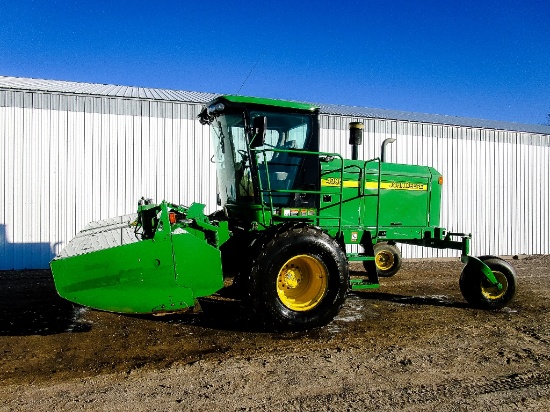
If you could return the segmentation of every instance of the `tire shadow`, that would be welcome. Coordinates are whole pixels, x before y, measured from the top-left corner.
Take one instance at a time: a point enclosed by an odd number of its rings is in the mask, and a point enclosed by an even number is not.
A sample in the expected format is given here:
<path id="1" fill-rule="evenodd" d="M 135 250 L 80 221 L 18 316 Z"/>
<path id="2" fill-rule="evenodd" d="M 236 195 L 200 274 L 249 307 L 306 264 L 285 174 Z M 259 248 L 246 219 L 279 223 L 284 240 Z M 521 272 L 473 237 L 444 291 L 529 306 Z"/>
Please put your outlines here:
<path id="1" fill-rule="evenodd" d="M 215 294 L 207 297 L 198 298 L 198 306 L 191 311 L 187 312 L 168 314 L 164 316 L 142 315 L 141 317 L 161 322 L 196 326 L 208 329 L 241 332 L 269 332 L 269 328 L 267 328 L 258 321 L 249 305 L 229 286 L 224 288 Z"/>
<path id="2" fill-rule="evenodd" d="M 364 291 L 360 292 L 349 292 L 354 296 L 359 298 L 372 300 L 375 301 L 384 301 L 403 304 L 414 305 L 462 308 L 470 308 L 469 304 L 465 302 L 458 302 L 447 296 L 441 295 L 410 296 L 380 292 L 367 292 Z"/>

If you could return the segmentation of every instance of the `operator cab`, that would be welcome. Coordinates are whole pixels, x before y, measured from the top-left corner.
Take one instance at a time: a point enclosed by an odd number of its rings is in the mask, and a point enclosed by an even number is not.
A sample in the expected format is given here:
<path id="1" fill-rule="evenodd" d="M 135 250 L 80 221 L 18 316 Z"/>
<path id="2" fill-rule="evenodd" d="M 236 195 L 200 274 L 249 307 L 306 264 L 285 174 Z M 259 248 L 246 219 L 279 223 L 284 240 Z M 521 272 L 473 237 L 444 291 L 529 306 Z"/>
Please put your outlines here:
<path id="1" fill-rule="evenodd" d="M 222 206 L 262 205 L 273 208 L 290 207 L 300 207 L 315 208 L 318 204 L 318 196 L 300 192 L 319 190 L 319 173 L 318 108 L 310 105 L 284 101 L 236 96 L 221 96 L 212 101 L 199 115 L 201 123 L 211 125 L 211 136 L 215 152 L 212 161 L 216 163 L 218 175 L 218 191 Z"/>

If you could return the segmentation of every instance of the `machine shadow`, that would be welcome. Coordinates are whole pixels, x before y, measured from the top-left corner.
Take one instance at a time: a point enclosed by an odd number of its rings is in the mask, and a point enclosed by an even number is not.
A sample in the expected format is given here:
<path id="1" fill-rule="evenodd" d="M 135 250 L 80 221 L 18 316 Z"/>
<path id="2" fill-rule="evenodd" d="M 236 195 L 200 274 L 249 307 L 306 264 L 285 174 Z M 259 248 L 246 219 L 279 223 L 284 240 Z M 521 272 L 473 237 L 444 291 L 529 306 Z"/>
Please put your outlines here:
<path id="1" fill-rule="evenodd" d="M 154 317 L 154 320 L 185 325 L 192 325 L 214 330 L 220 330 L 240 332 L 253 332 L 257 333 L 270 332 L 269 325 L 263 325 L 256 319 L 250 307 L 247 303 L 231 293 L 231 288 L 226 288 L 213 296 L 199 299 L 200 311 L 196 312 L 170 315 L 163 317 Z M 471 307 L 465 302 L 455 301 L 448 297 L 439 295 L 415 296 L 409 296 L 382 292 L 360 291 L 349 291 L 348 296 L 374 301 L 383 301 L 409 305 L 417 305 L 438 307 L 465 308 Z"/>
<path id="2" fill-rule="evenodd" d="M 201 310 L 200 312 L 176 315 L 169 315 L 165 317 L 155 317 L 156 321 L 161 321 L 186 325 L 192 325 L 214 330 L 221 330 L 239 332 L 268 333 L 272 332 L 267 325 L 263 325 L 255 319 L 251 310 L 245 302 L 237 299 L 226 299 L 216 295 L 211 297 L 199 299 Z M 348 293 L 357 298 L 373 301 L 383 301 L 409 305 L 417 305 L 439 307 L 461 308 L 461 309 L 470 307 L 467 303 L 454 301 L 444 296 L 408 296 L 388 293 L 362 291 Z"/>
<path id="3" fill-rule="evenodd" d="M 362 299 L 366 299 L 374 301 L 383 301 L 403 304 L 412 305 L 434 306 L 441 307 L 464 308 L 470 307 L 468 303 L 464 302 L 459 302 L 451 300 L 444 296 L 436 295 L 438 296 L 409 296 L 380 292 L 374 292 L 362 291 L 360 292 L 350 292 L 354 296 Z"/>
<path id="4" fill-rule="evenodd" d="M 0 271 L 0 311 L 2 315 L 0 319 L 0 336 L 14 336 L 49 335 L 67 332 L 82 332 L 87 330 L 88 325 L 79 323 L 78 318 L 80 308 L 59 297 L 55 289 L 52 275 L 50 270 L 26 270 L 24 271 Z"/>
<path id="5" fill-rule="evenodd" d="M 90 325 L 79 321 L 81 308 L 59 297 L 55 289 L 51 270 L 27 270 L 25 271 L 0 271 L 0 281 L 2 285 L 0 289 L 0 336 L 50 335 L 69 332 L 85 332 L 91 329 Z M 242 332 L 270 332 L 269 326 L 264 326 L 255 318 L 249 305 L 232 292 L 229 287 L 212 296 L 199 299 L 200 311 L 169 315 L 162 317 L 146 315 L 141 317 L 163 322 L 191 325 L 209 329 Z M 466 302 L 458 302 L 439 296 L 409 296 L 380 292 L 363 291 L 349 293 L 355 297 L 375 301 L 384 301 L 410 305 L 422 305 L 461 308 L 470 307 Z"/>
<path id="6" fill-rule="evenodd" d="M 185 325 L 191 325 L 214 330 L 222 330 L 236 332 L 269 332 L 268 328 L 262 325 L 254 316 L 252 310 L 248 304 L 232 291 L 231 287 L 220 290 L 218 293 L 211 296 L 198 299 L 199 309 L 192 312 L 162 316 L 154 316 L 154 320 Z"/>

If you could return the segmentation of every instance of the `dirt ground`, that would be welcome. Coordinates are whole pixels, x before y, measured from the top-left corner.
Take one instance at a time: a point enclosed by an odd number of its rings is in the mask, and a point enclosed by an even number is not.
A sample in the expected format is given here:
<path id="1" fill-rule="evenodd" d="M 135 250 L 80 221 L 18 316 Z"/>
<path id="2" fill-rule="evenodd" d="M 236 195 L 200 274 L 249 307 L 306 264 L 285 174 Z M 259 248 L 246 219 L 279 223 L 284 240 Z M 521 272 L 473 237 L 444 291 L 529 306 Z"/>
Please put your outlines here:
<path id="1" fill-rule="evenodd" d="M 202 300 L 202 312 L 159 317 L 124 316 L 76 307 L 57 297 L 49 271 L 0 272 L 0 411 L 101 410 L 137 411 L 194 410 L 274 410 L 295 411 L 399 410 L 482 411 L 550 410 L 550 256 L 531 256 L 511 261 L 518 273 L 518 294 L 510 306 L 498 311 L 483 311 L 469 308 L 462 297 L 457 283 L 463 265 L 457 261 L 405 261 L 402 269 L 395 277 L 383 279 L 380 290 L 350 293 L 340 315 L 329 326 L 308 332 L 278 334 L 262 332 L 252 325 L 238 301 L 211 298 Z"/>

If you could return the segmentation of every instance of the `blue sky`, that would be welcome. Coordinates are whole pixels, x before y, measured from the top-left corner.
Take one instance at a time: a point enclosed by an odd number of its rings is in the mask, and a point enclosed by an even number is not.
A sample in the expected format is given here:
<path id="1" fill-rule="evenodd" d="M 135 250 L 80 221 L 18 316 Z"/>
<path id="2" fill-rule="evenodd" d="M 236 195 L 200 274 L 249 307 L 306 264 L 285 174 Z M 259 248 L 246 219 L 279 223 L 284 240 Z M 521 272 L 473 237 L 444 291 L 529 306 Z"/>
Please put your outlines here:
<path id="1" fill-rule="evenodd" d="M 0 75 L 113 84 L 247 95 L 461 116 L 539 124 L 547 123 L 550 111 L 550 0 L 349 1 L 216 1 L 55 1 L 1 0 L 0 5 Z"/>

